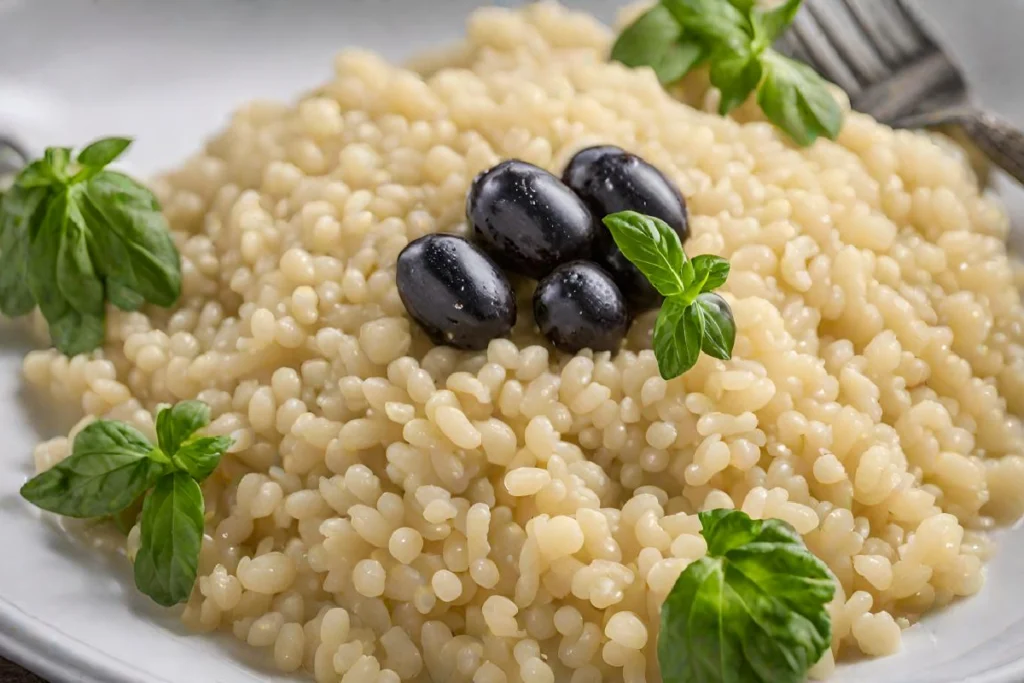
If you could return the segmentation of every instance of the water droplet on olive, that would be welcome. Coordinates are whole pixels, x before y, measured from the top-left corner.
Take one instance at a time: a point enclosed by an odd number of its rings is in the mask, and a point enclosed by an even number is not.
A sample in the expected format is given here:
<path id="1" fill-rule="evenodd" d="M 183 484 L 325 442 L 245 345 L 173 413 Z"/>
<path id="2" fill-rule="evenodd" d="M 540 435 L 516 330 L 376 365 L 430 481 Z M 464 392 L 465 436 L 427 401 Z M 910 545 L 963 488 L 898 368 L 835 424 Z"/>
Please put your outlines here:
<path id="1" fill-rule="evenodd" d="M 689 235 L 688 217 L 685 201 L 678 189 L 662 172 L 639 157 L 614 146 L 601 146 L 583 149 L 572 158 L 563 175 L 563 181 L 584 200 L 598 220 L 609 214 L 627 210 L 632 210 L 662 219 L 679 235 L 681 241 L 685 242 Z M 599 225 L 596 232 L 594 249 L 595 259 L 609 271 L 627 298 L 633 315 L 661 304 L 662 298 L 640 271 L 622 255 L 608 231 L 603 225 Z"/>
<path id="2" fill-rule="evenodd" d="M 496 261 L 510 271 L 538 279 L 548 274 L 561 263 L 589 256 L 596 229 L 594 218 L 582 200 L 555 176 L 537 166 L 518 160 L 509 160 L 501 163 L 477 177 L 467 197 L 467 216 L 473 228 L 475 239 Z"/>
<path id="3" fill-rule="evenodd" d="M 516 300 L 508 278 L 489 256 L 464 238 L 448 234 L 431 234 L 416 239 L 404 248 L 397 260 L 396 281 L 399 295 L 409 314 L 423 329 L 435 344 L 475 350 L 484 349 L 492 339 L 508 335 L 516 320 Z"/>
<path id="4" fill-rule="evenodd" d="M 576 261 L 560 266 L 539 282 L 534 294 L 533 305 L 535 320 L 542 334 L 558 349 L 572 354 L 586 348 L 596 351 L 614 351 L 619 348 L 628 328 L 629 318 L 625 299 L 610 275 L 594 262 Z"/>

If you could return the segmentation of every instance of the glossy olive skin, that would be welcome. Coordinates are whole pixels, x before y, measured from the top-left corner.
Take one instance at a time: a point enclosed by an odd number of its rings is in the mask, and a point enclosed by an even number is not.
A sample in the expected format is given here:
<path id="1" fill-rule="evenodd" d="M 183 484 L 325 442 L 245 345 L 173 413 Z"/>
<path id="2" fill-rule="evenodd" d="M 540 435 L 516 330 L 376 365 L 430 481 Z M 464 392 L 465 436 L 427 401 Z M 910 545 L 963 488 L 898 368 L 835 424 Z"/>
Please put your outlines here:
<path id="1" fill-rule="evenodd" d="M 614 146 L 600 146 L 583 149 L 572 158 L 563 175 L 563 181 L 585 201 L 598 221 L 607 215 L 621 211 L 632 210 L 662 219 L 678 234 L 683 243 L 689 236 L 688 216 L 685 201 L 677 187 L 656 168 L 639 157 Z M 629 301 L 631 312 L 635 314 L 659 306 L 662 298 L 640 271 L 622 255 L 608 231 L 602 224 L 598 228 L 595 240 L 595 258 L 610 272 Z"/>
<path id="2" fill-rule="evenodd" d="M 416 239 L 405 247 L 398 257 L 396 277 L 398 293 L 410 316 L 420 325 L 435 344 L 475 350 L 484 349 L 492 339 L 508 335 L 516 320 L 517 313 L 515 296 L 509 280 L 495 262 L 475 245 L 463 238 L 449 234 L 431 234 Z"/>
<path id="3" fill-rule="evenodd" d="M 629 319 L 626 301 L 611 276 L 598 265 L 589 261 L 575 261 L 560 266 L 539 282 L 534 294 L 533 305 L 535 320 L 542 334 L 559 350 L 574 353 L 586 348 L 596 351 L 617 351 L 628 329 Z"/>
<path id="4" fill-rule="evenodd" d="M 595 219 L 584 202 L 555 176 L 536 166 L 519 160 L 509 160 L 499 164 L 476 178 L 467 197 L 467 215 L 477 242 L 499 263 L 510 271 L 538 279 L 548 274 L 561 263 L 589 256 L 596 231 Z"/>

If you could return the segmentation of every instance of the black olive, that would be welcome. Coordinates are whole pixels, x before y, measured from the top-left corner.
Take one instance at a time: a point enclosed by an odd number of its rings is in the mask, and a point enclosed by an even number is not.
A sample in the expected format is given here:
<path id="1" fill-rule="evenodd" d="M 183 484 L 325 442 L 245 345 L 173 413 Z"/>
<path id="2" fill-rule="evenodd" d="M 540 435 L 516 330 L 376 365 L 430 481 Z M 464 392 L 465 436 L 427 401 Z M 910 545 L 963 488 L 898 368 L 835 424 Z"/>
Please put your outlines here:
<path id="1" fill-rule="evenodd" d="M 508 270 L 538 279 L 546 275 L 561 263 L 589 256 L 596 229 L 593 216 L 583 201 L 555 176 L 536 166 L 519 160 L 510 160 L 501 163 L 477 177 L 467 197 L 467 215 L 479 244 Z"/>
<path id="2" fill-rule="evenodd" d="M 627 210 L 632 210 L 662 219 L 679 235 L 681 241 L 685 242 L 689 235 L 688 218 L 685 201 L 678 189 L 656 168 L 639 157 L 614 146 L 601 146 L 584 149 L 575 155 L 564 172 L 563 179 L 587 204 L 598 220 L 609 214 Z M 662 298 L 640 271 L 622 255 L 608 231 L 602 224 L 597 229 L 595 240 L 595 256 L 612 275 L 628 299 L 633 314 L 659 306 Z"/>
<path id="3" fill-rule="evenodd" d="M 410 316 L 422 327 L 433 342 L 462 349 L 484 349 L 492 339 L 508 335 L 516 320 L 516 303 L 514 293 L 507 277 L 490 257 L 464 238 L 448 234 L 429 234 L 415 240 L 406 246 L 398 257 L 396 277 L 398 292 Z"/>
<path id="4" fill-rule="evenodd" d="M 572 354 L 586 348 L 596 351 L 614 351 L 618 349 L 627 331 L 629 320 L 625 299 L 610 275 L 594 262 L 576 261 L 560 266 L 539 282 L 534 294 L 533 305 L 535 320 L 540 330 L 556 348 Z"/>

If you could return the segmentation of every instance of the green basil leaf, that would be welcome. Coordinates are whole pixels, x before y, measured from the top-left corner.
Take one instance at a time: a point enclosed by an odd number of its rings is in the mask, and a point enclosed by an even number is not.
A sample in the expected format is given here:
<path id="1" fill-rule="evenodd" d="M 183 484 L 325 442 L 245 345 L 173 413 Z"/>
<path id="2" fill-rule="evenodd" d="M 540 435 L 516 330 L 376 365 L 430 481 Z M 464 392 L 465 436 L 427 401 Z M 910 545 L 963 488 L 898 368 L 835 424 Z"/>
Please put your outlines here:
<path id="1" fill-rule="evenodd" d="M 186 472 L 177 472 L 160 478 L 144 502 L 141 523 L 141 544 L 135 559 L 134 574 L 137 588 L 160 605 L 169 607 L 188 600 L 196 579 L 199 553 L 204 531 L 204 501 L 199 484 Z"/>
<path id="2" fill-rule="evenodd" d="M 44 187 L 48 187 L 55 183 L 49 168 L 44 161 L 38 160 L 31 163 L 21 170 L 15 181 L 15 185 L 25 189 Z"/>
<path id="3" fill-rule="evenodd" d="M 78 155 L 77 162 L 81 165 L 101 168 L 106 166 L 124 153 L 124 152 L 132 143 L 131 138 L 111 137 L 98 140 L 85 147 Z"/>
<path id="4" fill-rule="evenodd" d="M 204 437 L 194 437 L 183 443 L 172 457 L 172 462 L 181 469 L 187 472 L 195 479 L 200 482 L 206 479 L 216 468 L 220 461 L 222 454 L 235 442 L 230 436 L 206 436 Z"/>
<path id="5" fill-rule="evenodd" d="M 662 84 L 669 85 L 679 80 L 706 57 L 706 49 L 696 41 L 685 39 L 679 23 L 665 6 L 659 4 L 651 8 L 620 34 L 612 49 L 611 59 L 632 67 L 650 66 Z"/>
<path id="6" fill-rule="evenodd" d="M 144 500 L 144 496 L 140 496 L 134 500 L 131 504 L 122 510 L 112 515 L 111 519 L 119 532 L 126 536 L 129 534 L 132 528 L 137 522 L 141 513 L 142 507 Z"/>
<path id="7" fill-rule="evenodd" d="M 693 304 L 701 309 L 705 325 L 701 346 L 704 353 L 720 360 L 727 360 L 731 359 L 735 341 L 736 329 L 734 318 L 730 306 L 720 295 L 713 293 L 702 293 Z"/>
<path id="8" fill-rule="evenodd" d="M 679 297 L 666 299 L 656 321 L 653 333 L 653 348 L 662 378 L 668 380 L 680 376 L 695 365 L 700 354 L 705 325 L 701 308 L 693 305 L 689 305 Z"/>
<path id="9" fill-rule="evenodd" d="M 695 34 L 705 41 L 728 44 L 737 47 L 750 44 L 752 37 L 752 29 L 746 12 L 730 3 L 719 0 L 662 0 L 662 4 L 666 6 L 686 32 Z"/>
<path id="10" fill-rule="evenodd" d="M 695 274 L 692 286 L 700 283 L 701 285 L 699 293 L 708 292 L 719 288 L 726 282 L 730 271 L 730 265 L 729 261 L 721 257 L 709 254 L 702 254 L 691 259 Z"/>
<path id="11" fill-rule="evenodd" d="M 51 147 L 45 150 L 43 160 L 51 177 L 58 182 L 62 182 L 67 179 L 66 174 L 71 158 L 71 149 L 67 148 Z"/>
<path id="12" fill-rule="evenodd" d="M 778 520 L 753 520 L 739 510 L 720 510 L 699 513 L 708 547 L 708 555 L 686 567 L 663 604 L 657 650 L 662 677 L 665 683 L 715 681 L 754 683 L 804 683 L 808 672 L 831 644 L 831 622 L 826 606 L 834 596 L 836 582 L 825 564 L 806 549 L 799 535 L 785 523 Z"/>
<path id="13" fill-rule="evenodd" d="M 30 262 L 28 282 L 34 298 L 48 324 L 51 338 L 55 346 L 65 354 L 71 356 L 90 351 L 101 345 L 104 337 L 105 312 L 103 286 L 93 268 L 88 249 L 87 230 L 76 203 L 77 187 L 71 187 L 52 194 L 38 230 L 32 237 L 29 250 Z"/>
<path id="14" fill-rule="evenodd" d="M 196 400 L 180 402 L 169 408 L 165 408 L 158 413 L 156 421 L 156 429 L 159 445 L 162 451 L 170 456 L 178 452 L 179 448 L 198 430 L 208 425 L 211 418 L 210 408 L 206 403 Z"/>
<path id="15" fill-rule="evenodd" d="M 690 283 L 683 278 L 683 267 L 686 260 L 678 235 L 663 220 L 631 211 L 624 211 L 606 216 L 603 221 L 623 255 L 639 269 L 661 295 L 669 297 L 683 293 Z"/>
<path id="16" fill-rule="evenodd" d="M 728 2 L 745 16 L 749 16 L 754 8 L 756 7 L 756 0 L 728 0 Z"/>
<path id="17" fill-rule="evenodd" d="M 165 472 L 165 467 L 148 456 L 152 446 L 142 434 L 128 425 L 120 422 L 100 420 L 87 425 L 76 437 L 71 455 L 50 469 L 29 480 L 21 489 L 21 496 L 39 508 L 62 515 L 79 518 L 99 517 L 116 513 L 124 509 L 153 485 L 158 477 Z"/>
<path id="18" fill-rule="evenodd" d="M 129 287 L 114 280 L 107 280 L 106 285 L 107 299 L 114 305 L 120 309 L 126 311 L 136 311 L 145 303 L 145 299 Z"/>
<path id="19" fill-rule="evenodd" d="M 11 188 L 0 200 L 0 312 L 9 317 L 22 316 L 32 311 L 36 304 L 29 283 L 30 247 L 33 223 L 40 221 L 45 210 L 45 201 L 48 191 L 42 187 L 25 187 L 19 184 Z"/>
<path id="20" fill-rule="evenodd" d="M 763 71 L 761 63 L 757 56 L 751 52 L 749 44 L 736 49 L 732 46 L 724 46 L 711 55 L 710 81 L 721 93 L 719 108 L 720 114 L 725 115 L 744 103 L 761 81 Z"/>
<path id="21" fill-rule="evenodd" d="M 752 18 L 752 22 L 758 42 L 761 46 L 768 47 L 779 37 L 794 20 L 804 0 L 785 0 L 784 2 L 769 9 L 764 9 L 753 7 L 747 12 Z"/>
<path id="22" fill-rule="evenodd" d="M 811 145 L 820 135 L 834 140 L 838 135 L 842 124 L 842 111 L 829 90 L 826 82 L 811 67 L 787 58 L 771 49 L 766 49 L 761 59 L 765 72 L 763 81 L 758 92 L 758 102 L 770 121 L 790 135 L 794 141 L 803 146 Z"/>
<path id="23" fill-rule="evenodd" d="M 96 256 L 95 261 L 106 278 L 134 291 L 149 302 L 167 308 L 177 302 L 181 289 L 180 257 L 156 198 L 149 191 L 126 176 L 112 171 L 101 171 L 84 183 L 81 208 L 89 225 L 96 226 L 92 233 Z"/>

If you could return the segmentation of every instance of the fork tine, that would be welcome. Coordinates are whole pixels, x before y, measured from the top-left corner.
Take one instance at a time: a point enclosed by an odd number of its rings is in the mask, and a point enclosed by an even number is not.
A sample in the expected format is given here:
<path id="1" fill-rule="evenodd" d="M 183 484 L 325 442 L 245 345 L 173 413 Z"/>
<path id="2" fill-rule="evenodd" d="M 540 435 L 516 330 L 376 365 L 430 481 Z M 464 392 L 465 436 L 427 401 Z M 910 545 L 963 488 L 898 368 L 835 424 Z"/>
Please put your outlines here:
<path id="1" fill-rule="evenodd" d="M 869 84 L 885 78 L 892 70 L 880 59 L 878 50 L 870 36 L 866 35 L 863 27 L 852 13 L 845 0 L 820 0 L 808 4 L 807 10 L 814 15 L 826 38 L 856 75 L 862 84 Z"/>
<path id="2" fill-rule="evenodd" d="M 909 58 L 935 48 L 935 42 L 922 32 L 916 20 L 909 16 L 901 0 L 847 0 L 847 5 L 863 27 L 878 51 L 889 64 L 899 65 L 906 62 Z"/>
<path id="3" fill-rule="evenodd" d="M 807 57 L 806 61 L 827 79 L 836 84 L 848 93 L 853 93 L 861 90 L 861 84 L 842 55 L 838 54 L 834 46 L 819 25 L 815 16 L 806 7 L 797 14 L 789 30 L 794 41 L 800 46 Z"/>

